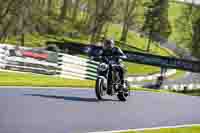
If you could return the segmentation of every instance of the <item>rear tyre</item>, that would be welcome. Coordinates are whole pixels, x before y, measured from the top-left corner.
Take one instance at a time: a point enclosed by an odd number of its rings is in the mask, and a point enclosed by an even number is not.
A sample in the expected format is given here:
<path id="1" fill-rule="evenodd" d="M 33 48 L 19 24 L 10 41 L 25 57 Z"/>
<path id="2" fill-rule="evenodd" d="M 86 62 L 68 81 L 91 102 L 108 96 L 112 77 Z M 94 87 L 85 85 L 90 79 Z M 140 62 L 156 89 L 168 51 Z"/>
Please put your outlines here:
<path id="1" fill-rule="evenodd" d="M 126 92 L 126 96 L 125 94 L 126 97 L 131 95 L 130 92 L 131 94 L 130 90 L 131 92 L 130 88 L 131 90 L 129 82 L 126 80 L 125 79 Z"/>
<path id="2" fill-rule="evenodd" d="M 103 97 L 103 79 L 101 78 L 97 78 L 95 88 L 95 93 L 98 100 L 102 100 L 103 99 L 102 95 Z"/>
<path id="3" fill-rule="evenodd" d="M 120 101 L 126 101 L 128 96 L 130 95 L 130 86 L 128 82 L 129 81 L 125 81 L 124 83 L 125 85 L 122 92 L 119 92 L 117 96 Z"/>
<path id="4" fill-rule="evenodd" d="M 117 96 L 119 100 L 125 102 L 123 101 L 127 101 L 126 100 L 127 95 L 126 97 L 124 92 L 119 92 Z"/>

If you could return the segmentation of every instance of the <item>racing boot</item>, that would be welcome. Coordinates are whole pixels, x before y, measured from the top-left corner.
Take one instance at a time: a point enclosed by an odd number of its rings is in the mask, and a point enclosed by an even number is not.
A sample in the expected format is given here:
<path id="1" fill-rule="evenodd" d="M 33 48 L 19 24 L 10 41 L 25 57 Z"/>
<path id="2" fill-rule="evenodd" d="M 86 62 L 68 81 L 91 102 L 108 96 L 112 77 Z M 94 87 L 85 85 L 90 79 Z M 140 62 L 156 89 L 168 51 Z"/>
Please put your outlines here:
<path id="1" fill-rule="evenodd" d="M 110 85 L 107 90 L 107 94 L 111 96 L 113 95 L 114 91 Z"/>

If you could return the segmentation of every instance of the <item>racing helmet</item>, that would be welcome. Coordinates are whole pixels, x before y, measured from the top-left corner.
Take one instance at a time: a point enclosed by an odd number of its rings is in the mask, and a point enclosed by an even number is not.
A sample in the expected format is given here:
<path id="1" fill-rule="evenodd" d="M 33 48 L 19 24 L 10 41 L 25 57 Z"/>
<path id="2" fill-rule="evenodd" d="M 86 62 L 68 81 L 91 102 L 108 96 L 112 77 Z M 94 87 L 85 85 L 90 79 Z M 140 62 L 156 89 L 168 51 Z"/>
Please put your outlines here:
<path id="1" fill-rule="evenodd" d="M 114 40 L 110 39 L 105 39 L 104 42 L 104 46 L 103 44 L 104 49 L 112 49 L 113 48 L 115 44 Z"/>

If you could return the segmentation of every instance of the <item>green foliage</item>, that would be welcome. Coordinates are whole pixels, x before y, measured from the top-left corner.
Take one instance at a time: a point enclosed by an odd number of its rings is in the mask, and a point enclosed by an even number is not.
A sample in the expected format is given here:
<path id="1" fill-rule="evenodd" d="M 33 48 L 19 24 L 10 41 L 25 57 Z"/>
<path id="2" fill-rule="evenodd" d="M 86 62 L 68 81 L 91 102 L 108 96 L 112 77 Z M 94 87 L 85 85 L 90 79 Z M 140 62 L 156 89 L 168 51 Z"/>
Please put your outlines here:
<path id="1" fill-rule="evenodd" d="M 187 47 L 187 46 L 191 41 L 192 29 L 192 25 L 191 21 L 192 17 L 191 12 L 191 6 L 187 5 L 173 4 L 171 4 L 170 8 L 171 12 L 170 13 L 170 18 L 169 18 L 173 26 L 173 33 L 171 37 L 169 38 L 174 39 L 172 40 L 178 43 L 178 44 L 182 44 L 182 47 Z"/>
<path id="2" fill-rule="evenodd" d="M 191 51 L 192 49 L 192 54 L 200 59 L 200 11 L 199 9 L 195 11 L 195 20 L 193 21 L 193 25 L 192 29 L 193 31 L 192 42 Z"/>
<path id="3" fill-rule="evenodd" d="M 77 40 L 90 42 L 93 37 L 95 41 L 99 40 L 97 38 L 103 34 L 110 37 L 114 36 L 120 41 L 123 29 L 113 30 L 112 25 L 116 23 L 125 24 L 127 25 L 124 34 L 127 39 L 123 40 L 129 43 L 137 43 L 138 48 L 146 49 L 147 46 L 143 43 L 149 43 L 146 38 L 138 39 L 138 35 L 133 35 L 133 33 L 129 33 L 131 28 L 139 30 L 143 27 L 144 31 L 160 34 L 165 37 L 168 37 L 172 31 L 170 38 L 182 44 L 184 43 L 195 53 L 200 53 L 196 48 L 199 46 L 198 41 L 198 32 L 196 27 L 199 14 L 194 12 L 188 15 L 191 6 L 187 6 L 183 4 L 175 3 L 170 0 L 135 0 L 137 1 L 130 0 L 127 1 L 123 0 L 92 0 L 56 0 L 58 1 L 50 0 L 41 0 L 37 1 L 23 0 L 8 0 L 6 1 L 0 0 L 0 35 L 1 41 L 8 40 L 13 43 L 20 42 L 23 35 L 25 34 L 25 45 L 32 46 L 36 45 L 39 46 L 43 45 L 43 41 L 37 41 L 37 39 L 31 40 L 28 39 L 34 39 L 28 36 L 41 35 L 44 40 L 48 39 L 44 36 L 50 35 L 58 37 L 65 38 L 65 32 L 79 32 L 84 39 L 80 38 L 80 39 L 74 38 Z M 30 44 L 32 40 L 36 44 Z M 114 33 L 110 33 L 112 29 Z M 39 40 L 42 38 L 38 36 Z M 127 4 L 129 2 L 133 4 Z M 130 26 L 128 30 L 127 26 Z"/>
<path id="4" fill-rule="evenodd" d="M 200 46 L 199 42 L 200 40 L 199 36 L 200 30 L 199 32 L 200 18 L 200 11 L 198 7 L 192 5 L 182 4 L 176 4 L 174 3 L 170 5 L 170 7 L 169 18 L 173 28 L 172 29 L 173 32 L 171 36 L 170 35 L 170 39 L 174 41 L 180 46 L 184 48 L 188 48 L 192 53 L 195 56 L 199 58 L 200 58 L 200 51 L 199 46 Z"/>
<path id="5" fill-rule="evenodd" d="M 158 74 L 160 70 L 160 68 L 146 65 L 138 64 L 127 62 L 124 63 L 128 70 L 128 75 L 134 75 L 132 74 L 137 75 L 143 75 L 155 73 L 157 72 Z"/>
<path id="6" fill-rule="evenodd" d="M 160 35 L 163 37 L 168 38 L 171 33 L 171 26 L 168 19 L 168 9 L 169 1 L 167 0 L 150 0 L 152 1 L 147 1 L 144 3 L 145 13 L 144 12 L 145 19 L 144 24 L 142 28 L 143 31 L 147 34 L 149 39 L 147 45 L 147 49 L 146 49 L 149 53 L 151 45 L 151 44 L 154 39 L 154 36 Z"/>
<path id="7" fill-rule="evenodd" d="M 171 31 L 171 26 L 168 19 L 168 10 L 169 4 L 168 0 L 152 0 L 146 3 L 145 2 L 146 7 L 145 14 L 145 24 L 144 22 L 143 30 L 149 33 L 150 38 L 151 38 L 153 33 L 157 33 L 166 38 L 170 35 Z"/>

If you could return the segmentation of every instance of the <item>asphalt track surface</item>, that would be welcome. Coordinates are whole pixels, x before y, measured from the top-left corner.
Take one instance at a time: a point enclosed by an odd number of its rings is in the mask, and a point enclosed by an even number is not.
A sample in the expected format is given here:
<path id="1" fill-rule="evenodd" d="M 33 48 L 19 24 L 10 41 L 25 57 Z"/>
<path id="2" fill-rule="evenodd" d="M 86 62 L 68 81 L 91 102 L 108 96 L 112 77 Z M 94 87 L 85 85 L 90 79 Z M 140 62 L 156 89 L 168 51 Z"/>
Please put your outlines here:
<path id="1" fill-rule="evenodd" d="M 172 126 L 186 124 L 200 124 L 200 97 L 187 96 L 180 94 L 155 93 L 147 92 L 132 92 L 132 93 L 127 102 L 120 102 L 114 97 L 106 97 L 104 101 L 97 101 L 93 90 L 84 89 L 55 88 L 47 89 L 19 88 L 21 87 L 15 88 L 0 88 L 0 133 L 84 133 L 98 131 L 140 128 L 146 128 L 162 126 Z"/>

